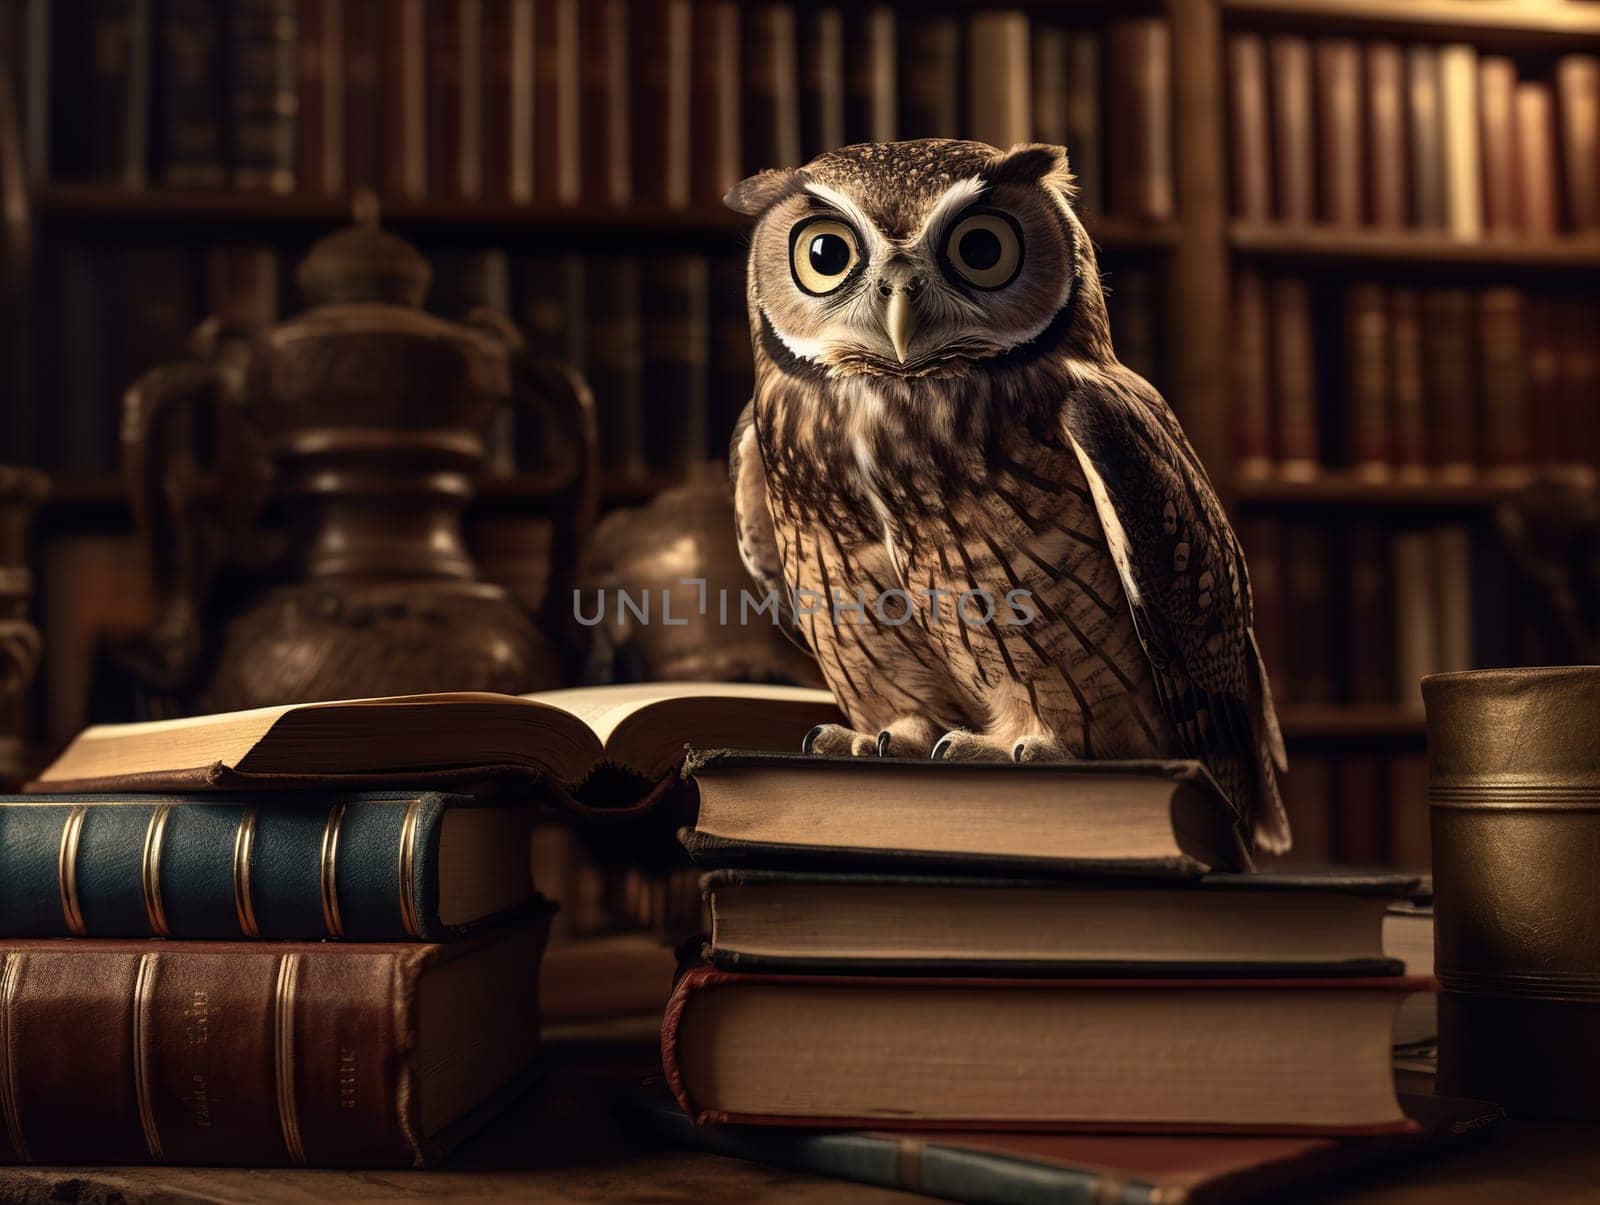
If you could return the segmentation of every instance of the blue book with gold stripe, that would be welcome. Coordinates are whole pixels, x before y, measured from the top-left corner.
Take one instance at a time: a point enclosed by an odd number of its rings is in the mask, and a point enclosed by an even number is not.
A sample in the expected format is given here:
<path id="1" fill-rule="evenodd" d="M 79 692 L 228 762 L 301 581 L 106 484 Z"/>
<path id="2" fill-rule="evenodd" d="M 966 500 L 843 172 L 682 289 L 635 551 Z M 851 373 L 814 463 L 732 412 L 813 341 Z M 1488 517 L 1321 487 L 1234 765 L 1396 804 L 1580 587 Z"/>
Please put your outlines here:
<path id="1" fill-rule="evenodd" d="M 459 935 L 527 902 L 535 894 L 531 874 L 532 804 L 437 792 L 371 792 L 333 795 L 35 795 L 0 797 L 0 935 L 11 937 L 164 937 L 196 939 L 439 941 Z"/>

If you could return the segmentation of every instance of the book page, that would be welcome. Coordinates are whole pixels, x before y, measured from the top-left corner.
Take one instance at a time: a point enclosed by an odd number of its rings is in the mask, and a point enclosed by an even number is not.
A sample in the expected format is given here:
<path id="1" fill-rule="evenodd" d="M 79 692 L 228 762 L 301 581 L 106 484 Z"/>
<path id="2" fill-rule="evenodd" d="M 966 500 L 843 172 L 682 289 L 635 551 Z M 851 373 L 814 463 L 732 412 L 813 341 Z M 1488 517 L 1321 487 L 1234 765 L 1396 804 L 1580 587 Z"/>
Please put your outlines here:
<path id="1" fill-rule="evenodd" d="M 520 697 L 558 708 L 582 720 L 603 745 L 624 720 L 647 707 L 680 699 L 714 699 L 749 700 L 754 702 L 832 704 L 832 696 L 825 690 L 769 684 L 710 682 L 660 682 L 575 688 L 534 693 Z"/>

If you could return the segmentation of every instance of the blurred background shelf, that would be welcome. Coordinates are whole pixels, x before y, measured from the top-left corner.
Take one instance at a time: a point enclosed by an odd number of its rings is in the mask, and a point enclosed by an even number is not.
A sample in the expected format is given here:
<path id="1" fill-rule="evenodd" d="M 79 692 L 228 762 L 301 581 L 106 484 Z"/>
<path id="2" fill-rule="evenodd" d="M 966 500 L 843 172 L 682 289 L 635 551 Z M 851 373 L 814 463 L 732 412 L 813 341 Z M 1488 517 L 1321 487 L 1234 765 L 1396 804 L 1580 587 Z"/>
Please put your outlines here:
<path id="1" fill-rule="evenodd" d="M 1375 480 L 1350 472 L 1330 471 L 1309 479 L 1294 479 L 1240 476 L 1234 483 L 1234 498 L 1241 504 L 1255 506 L 1355 507 L 1406 509 L 1466 509 L 1492 506 L 1517 492 L 1528 480 L 1500 481 L 1489 479 L 1431 481 Z"/>
<path id="2" fill-rule="evenodd" d="M 1421 709 L 1385 704 L 1289 704 L 1279 706 L 1280 725 L 1289 741 L 1415 741 L 1426 737 L 1426 721 Z"/>
<path id="3" fill-rule="evenodd" d="M 1230 21 L 1250 26 L 1310 33 L 1350 33 L 1395 37 L 1463 40 L 1522 48 L 1572 49 L 1575 45 L 1600 43 L 1600 6 L 1578 0 L 1333 0 L 1222 0 L 1222 9 Z"/>
<path id="4" fill-rule="evenodd" d="M 1531 273 L 1592 273 L 1600 270 L 1600 235 L 1572 235 L 1535 241 L 1523 239 L 1463 239 L 1418 230 L 1398 232 L 1357 228 L 1318 227 L 1296 228 L 1235 222 L 1229 226 L 1228 239 L 1235 253 L 1282 267 L 1332 267 L 1352 271 L 1382 270 L 1430 273 L 1512 272 Z"/>

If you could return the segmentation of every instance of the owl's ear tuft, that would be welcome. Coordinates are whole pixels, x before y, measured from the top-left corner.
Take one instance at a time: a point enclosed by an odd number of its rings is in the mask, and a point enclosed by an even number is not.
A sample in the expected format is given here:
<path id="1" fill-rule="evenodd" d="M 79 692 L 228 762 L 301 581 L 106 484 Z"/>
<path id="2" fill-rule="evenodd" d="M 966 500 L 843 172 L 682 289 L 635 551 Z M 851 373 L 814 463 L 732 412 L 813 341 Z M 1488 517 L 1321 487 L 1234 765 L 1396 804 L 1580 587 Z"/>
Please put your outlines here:
<path id="1" fill-rule="evenodd" d="M 1076 181 L 1069 167 L 1066 149 L 1055 145 L 1022 142 L 999 155 L 984 172 L 985 178 L 992 184 L 1007 183 L 1021 185 L 1043 184 L 1056 189 L 1069 201 L 1076 194 Z"/>
<path id="2" fill-rule="evenodd" d="M 747 178 L 732 187 L 724 197 L 724 204 L 733 211 L 749 216 L 758 216 L 775 204 L 803 188 L 810 178 L 800 169 L 768 169 Z"/>

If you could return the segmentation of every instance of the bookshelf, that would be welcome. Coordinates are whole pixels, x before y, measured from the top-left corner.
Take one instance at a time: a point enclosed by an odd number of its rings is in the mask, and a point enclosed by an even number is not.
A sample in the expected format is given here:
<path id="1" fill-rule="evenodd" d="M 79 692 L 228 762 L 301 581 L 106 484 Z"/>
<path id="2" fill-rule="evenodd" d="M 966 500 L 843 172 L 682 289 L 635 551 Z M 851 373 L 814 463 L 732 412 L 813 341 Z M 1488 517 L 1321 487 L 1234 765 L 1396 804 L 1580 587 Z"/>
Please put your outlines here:
<path id="1" fill-rule="evenodd" d="M 1477 510 L 1503 501 L 1514 494 L 1520 485 L 1479 479 L 1460 481 L 1373 480 L 1354 473 L 1331 471 L 1304 479 L 1240 476 L 1233 484 L 1233 497 L 1241 507 L 1360 508 L 1383 510 Z"/>
<path id="2" fill-rule="evenodd" d="M 1600 45 L 1600 12 L 1579 0 L 1329 0 L 1219 0 L 1230 22 L 1259 28 L 1299 32 L 1407 38 L 1465 39 L 1488 45 L 1536 49 L 1571 49 L 1586 45 Z"/>
<path id="3" fill-rule="evenodd" d="M 1227 239 L 1236 255 L 1283 270 L 1313 269 L 1351 274 L 1380 272 L 1395 275 L 1516 276 L 1580 276 L 1600 271 L 1600 235 L 1579 234 L 1535 240 L 1515 238 L 1468 240 L 1423 231 L 1391 232 L 1360 229 L 1286 229 L 1270 225 L 1231 223 Z"/>

